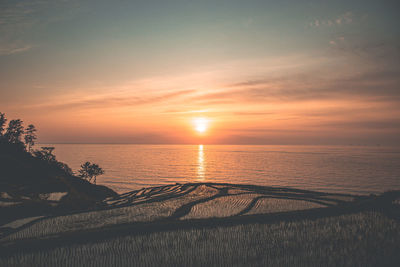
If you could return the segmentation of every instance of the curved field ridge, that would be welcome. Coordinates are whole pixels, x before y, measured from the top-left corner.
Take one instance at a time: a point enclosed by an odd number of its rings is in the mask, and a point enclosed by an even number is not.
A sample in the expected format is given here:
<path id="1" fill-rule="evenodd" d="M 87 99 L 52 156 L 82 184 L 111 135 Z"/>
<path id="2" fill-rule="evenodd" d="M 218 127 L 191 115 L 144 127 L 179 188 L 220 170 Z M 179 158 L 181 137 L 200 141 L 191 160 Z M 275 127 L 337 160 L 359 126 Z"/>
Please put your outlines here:
<path id="1" fill-rule="evenodd" d="M 3 236 L 0 240 L 0 257 L 23 253 L 33 253 L 58 247 L 75 246 L 81 244 L 104 242 L 120 237 L 129 236 L 138 236 L 171 231 L 191 231 L 191 229 L 202 229 L 263 224 L 289 223 L 307 220 L 317 220 L 349 215 L 362 212 L 377 212 L 397 222 L 400 216 L 398 201 L 400 192 L 388 192 L 380 196 L 361 196 L 342 194 L 334 194 L 296 189 L 258 186 L 208 183 L 190 183 L 146 188 L 119 195 L 105 200 L 101 209 L 83 212 L 53 216 L 47 216 L 34 220 L 23 226 L 3 232 Z M 3 224 L 0 229 L 5 229 Z"/>
<path id="2" fill-rule="evenodd" d="M 0 240 L 7 242 L 27 239 L 55 237 L 78 231 L 101 229 L 105 227 L 116 227 L 127 224 L 134 223 L 156 222 L 193 219 L 204 219 L 234 217 L 256 214 L 270 214 L 279 212 L 296 211 L 317 208 L 341 205 L 352 202 L 357 196 L 338 194 L 332 194 L 294 189 L 245 185 L 220 184 L 208 183 L 197 183 L 193 184 L 179 184 L 147 188 L 122 194 L 117 197 L 104 200 L 105 208 L 101 210 L 91 211 L 52 217 L 42 218 L 32 222 L 27 226 L 15 230 Z"/>

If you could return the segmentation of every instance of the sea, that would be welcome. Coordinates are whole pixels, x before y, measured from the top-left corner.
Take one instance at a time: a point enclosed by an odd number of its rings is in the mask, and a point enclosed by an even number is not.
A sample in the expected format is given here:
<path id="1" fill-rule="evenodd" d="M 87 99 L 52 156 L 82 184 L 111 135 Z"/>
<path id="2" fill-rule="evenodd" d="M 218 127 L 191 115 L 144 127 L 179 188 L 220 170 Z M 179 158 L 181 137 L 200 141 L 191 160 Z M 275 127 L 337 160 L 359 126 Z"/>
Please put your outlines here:
<path id="1" fill-rule="evenodd" d="M 328 192 L 359 194 L 365 195 L 376 194 L 390 190 L 400 190 L 400 147 L 364 146 L 306 146 L 246 145 L 148 145 L 126 144 L 40 144 L 36 146 L 53 146 L 57 160 L 67 163 L 76 173 L 82 163 L 89 161 L 97 164 L 104 169 L 105 174 L 97 178 L 97 184 L 108 186 L 117 192 L 122 193 L 147 187 L 178 183 L 207 182 L 261 185 L 265 186 L 286 187 Z"/>

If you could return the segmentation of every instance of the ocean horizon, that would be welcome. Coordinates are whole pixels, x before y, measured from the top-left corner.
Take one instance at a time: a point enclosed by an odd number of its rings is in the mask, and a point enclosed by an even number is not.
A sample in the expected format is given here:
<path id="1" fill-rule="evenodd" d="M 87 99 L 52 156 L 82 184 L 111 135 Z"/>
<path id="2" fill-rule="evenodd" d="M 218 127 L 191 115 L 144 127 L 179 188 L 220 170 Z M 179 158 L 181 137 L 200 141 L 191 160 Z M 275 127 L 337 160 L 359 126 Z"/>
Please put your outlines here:
<path id="1" fill-rule="evenodd" d="M 97 178 L 97 183 L 111 188 L 117 192 L 122 193 L 147 187 L 178 183 L 207 182 L 262 185 L 267 186 L 286 187 L 327 192 L 359 194 L 375 194 L 390 190 L 400 189 L 400 147 L 348 145 L 350 146 L 332 145 L 186 145 L 156 144 L 47 144 L 41 143 L 36 146 L 54 146 L 57 159 L 69 165 L 75 173 L 85 161 L 96 163 L 105 170 L 105 174 Z"/>

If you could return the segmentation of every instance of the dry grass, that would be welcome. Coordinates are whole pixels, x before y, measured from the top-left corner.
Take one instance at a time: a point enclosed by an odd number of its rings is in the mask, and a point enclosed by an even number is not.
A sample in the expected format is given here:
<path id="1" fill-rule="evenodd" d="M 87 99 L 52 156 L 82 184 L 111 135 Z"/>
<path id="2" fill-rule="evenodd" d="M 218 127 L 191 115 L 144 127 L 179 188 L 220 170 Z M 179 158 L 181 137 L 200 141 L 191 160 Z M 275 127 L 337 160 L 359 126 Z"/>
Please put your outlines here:
<path id="1" fill-rule="evenodd" d="M 398 220 L 391 219 L 381 212 L 352 209 L 353 214 L 340 215 L 330 212 L 347 207 L 358 207 L 366 198 L 287 189 L 217 184 L 190 184 L 150 188 L 131 192 L 106 200 L 107 209 L 39 219 L 27 227 L 19 229 L 0 240 L 0 244 L 5 250 L 10 246 L 16 248 L 7 254 L 0 252 L 0 266 L 190 266 L 250 266 L 396 266 L 400 259 L 400 225 Z M 315 209 L 332 205 L 340 208 L 324 213 L 322 209 Z M 398 201 L 395 197 L 388 203 L 396 209 Z M 25 247 L 31 240 L 37 247 Z M 256 218 L 279 218 L 274 220 L 264 219 L 258 222 Z M 315 214 L 315 217 L 301 217 L 305 214 Z M 368 205 L 377 199 L 371 197 Z M 159 229 L 168 224 L 171 228 Z M 35 243 L 36 238 L 44 239 Z M 44 246 L 41 242 L 48 242 Z"/>
<path id="2" fill-rule="evenodd" d="M 303 210 L 307 209 L 324 207 L 322 204 L 315 203 L 308 201 L 299 200 L 283 199 L 267 198 L 259 199 L 255 205 L 247 214 L 260 214 L 276 212 L 292 211 L 299 210 Z"/>
<path id="3" fill-rule="evenodd" d="M 148 222 L 166 218 L 172 215 L 176 208 L 181 206 L 187 203 L 212 196 L 216 194 L 216 190 L 211 189 L 204 186 L 200 186 L 193 191 L 183 197 L 169 199 L 159 202 L 144 203 L 130 206 L 75 214 L 63 216 L 59 216 L 38 221 L 34 224 L 28 227 L 10 235 L 3 239 L 3 241 L 19 240 L 29 238 L 40 238 L 52 235 L 59 235 L 63 233 L 79 230 L 92 229 L 119 224 L 137 222 Z"/>
<path id="4" fill-rule="evenodd" d="M 246 195 L 225 196 L 208 201 L 204 203 L 197 204 L 191 209 L 190 213 L 180 219 L 195 219 L 204 218 L 227 217 L 232 216 L 237 214 L 247 207 L 255 197 L 261 196 L 258 194 L 244 194 Z"/>
<path id="5" fill-rule="evenodd" d="M 208 229 L 196 229 L 154 233 L 146 235 L 117 237 L 103 242 L 61 247 L 33 253 L 19 253 L 0 259 L 0 266 L 395 266 L 399 262 L 400 226 L 398 222 L 386 218 L 378 213 L 369 212 L 320 219 L 313 221 L 307 220 L 296 222 L 286 222 L 271 224 L 254 224 Z"/>

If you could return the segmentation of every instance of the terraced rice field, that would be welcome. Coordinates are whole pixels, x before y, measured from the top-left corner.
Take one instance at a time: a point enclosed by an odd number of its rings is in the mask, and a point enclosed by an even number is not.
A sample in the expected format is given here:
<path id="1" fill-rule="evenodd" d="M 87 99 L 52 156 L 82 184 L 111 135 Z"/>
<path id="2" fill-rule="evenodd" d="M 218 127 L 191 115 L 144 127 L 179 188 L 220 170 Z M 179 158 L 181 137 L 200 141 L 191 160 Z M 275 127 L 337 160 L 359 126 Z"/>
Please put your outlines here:
<path id="1" fill-rule="evenodd" d="M 54 217 L 40 218 L 28 227 L 24 227 L 2 239 L 8 241 L 58 235 L 75 231 L 80 231 L 137 222 L 151 222 L 173 218 L 182 220 L 193 219 L 238 216 L 249 214 L 269 213 L 325 207 L 332 203 L 331 199 L 334 195 L 312 197 L 300 192 L 288 190 L 262 190 L 230 185 L 226 186 L 207 184 L 194 184 L 190 185 L 175 185 L 160 187 L 148 188 L 123 194 L 116 198 L 106 199 L 107 208 L 100 210 Z M 345 196 L 337 195 L 338 199 Z M 337 200 L 338 204 L 343 200 Z"/>
<path id="2" fill-rule="evenodd" d="M 369 211 L 363 203 L 370 198 L 360 196 L 315 192 L 295 189 L 223 184 L 177 184 L 167 186 L 147 188 L 122 194 L 117 197 L 104 200 L 102 209 L 59 216 L 48 216 L 23 219 L 0 226 L 0 230 L 7 230 L 7 234 L 0 240 L 0 266 L 48 265 L 67 266 L 80 265 L 84 266 L 133 265 L 159 265 L 164 263 L 169 266 L 198 264 L 203 265 L 244 265 L 253 261 L 254 265 L 276 264 L 285 265 L 298 261 L 312 265 L 318 265 L 323 261 L 322 257 L 331 250 L 336 253 L 331 260 L 332 266 L 336 264 L 345 265 L 341 256 L 355 254 L 360 262 L 369 263 L 374 261 L 365 261 L 367 255 L 366 250 L 377 249 L 372 240 L 381 242 L 382 249 L 388 253 L 389 264 L 396 254 L 391 251 L 400 245 L 400 228 L 398 220 L 393 220 L 375 211 Z M 389 202 L 398 209 L 398 197 Z M 359 246 L 358 239 L 363 245 L 354 251 L 354 247 Z M 304 244 L 305 239 L 316 245 Z M 292 253 L 286 255 L 285 246 Z M 217 255 L 226 255 L 225 259 L 221 258 Z M 208 259 L 199 258 L 200 254 Z"/>

